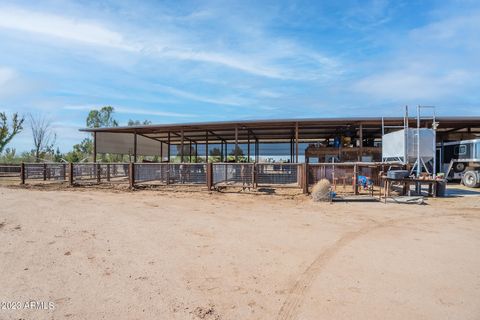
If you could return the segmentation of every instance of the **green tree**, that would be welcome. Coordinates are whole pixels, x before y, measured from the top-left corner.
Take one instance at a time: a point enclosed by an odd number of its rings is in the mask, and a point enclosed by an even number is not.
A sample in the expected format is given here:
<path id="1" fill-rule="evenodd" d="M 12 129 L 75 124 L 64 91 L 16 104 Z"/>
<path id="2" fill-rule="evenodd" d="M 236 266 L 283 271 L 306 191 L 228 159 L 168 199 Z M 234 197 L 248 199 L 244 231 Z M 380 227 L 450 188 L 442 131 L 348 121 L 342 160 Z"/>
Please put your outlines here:
<path id="1" fill-rule="evenodd" d="M 86 122 L 87 128 L 113 127 L 118 126 L 118 122 L 113 118 L 114 108 L 110 106 L 105 106 L 98 110 L 94 109 L 89 112 Z"/>
<path id="2" fill-rule="evenodd" d="M 221 161 L 221 150 L 219 148 L 215 147 L 213 149 L 209 150 L 209 157 L 211 157 L 214 162 Z"/>
<path id="3" fill-rule="evenodd" d="M 30 128 L 31 128 L 34 145 L 34 149 L 35 161 L 38 162 L 41 158 L 45 158 L 46 154 L 54 154 L 54 147 L 56 140 L 56 135 L 52 128 L 51 121 L 44 116 L 40 115 L 34 116 L 30 114 L 29 116 L 30 120 Z"/>
<path id="4" fill-rule="evenodd" d="M 6 148 L 4 153 L 0 156 L 0 163 L 17 163 L 21 162 L 21 158 L 16 154 L 16 149 L 12 148 Z"/>
<path id="5" fill-rule="evenodd" d="M 153 123 L 149 120 L 145 120 L 142 122 L 138 120 L 134 120 L 130 119 L 129 120 L 127 124 L 128 126 L 132 126 L 149 125 Z"/>
<path id="6" fill-rule="evenodd" d="M 243 162 L 246 160 L 246 156 L 245 158 L 244 153 L 241 147 L 237 145 L 229 154 L 229 160 L 235 160 L 238 162 Z"/>
<path id="7" fill-rule="evenodd" d="M 97 110 L 95 109 L 90 111 L 88 115 L 86 120 L 86 124 L 88 128 L 113 127 L 118 126 L 118 122 L 114 118 L 114 108 L 111 106 L 105 106 Z M 93 153 L 93 143 L 92 139 L 86 139 L 79 145 L 80 149 L 91 146 L 90 152 L 87 154 L 81 152 L 75 151 L 75 145 L 73 151 L 75 155 L 69 154 L 78 161 L 85 159 L 83 156 L 87 157 Z M 107 161 L 114 160 L 118 161 L 119 156 L 114 156 L 103 154 L 101 156 L 102 161 Z"/>
<path id="8" fill-rule="evenodd" d="M 72 151 L 67 153 L 64 157 L 66 161 L 71 162 L 79 162 L 83 161 L 89 157 L 92 154 L 93 150 L 93 143 L 91 139 L 87 138 L 85 138 L 82 142 L 73 146 L 73 150 Z"/>
<path id="9" fill-rule="evenodd" d="M 13 139 L 13 137 L 23 130 L 23 126 L 24 119 L 23 117 L 19 117 L 17 113 L 13 113 L 12 119 L 11 130 L 8 124 L 6 113 L 2 112 L 0 114 L 0 153 L 2 153 L 7 144 Z"/>

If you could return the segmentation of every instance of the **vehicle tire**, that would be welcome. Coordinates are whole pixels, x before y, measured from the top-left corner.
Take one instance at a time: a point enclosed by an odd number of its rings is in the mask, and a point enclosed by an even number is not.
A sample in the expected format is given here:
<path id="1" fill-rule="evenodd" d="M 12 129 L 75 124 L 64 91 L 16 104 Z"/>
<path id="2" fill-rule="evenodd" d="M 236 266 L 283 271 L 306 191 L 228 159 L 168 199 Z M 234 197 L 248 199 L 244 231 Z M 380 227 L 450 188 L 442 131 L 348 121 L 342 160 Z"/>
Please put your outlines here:
<path id="1" fill-rule="evenodd" d="M 455 163 L 453 167 L 453 171 L 457 173 L 463 172 L 464 171 L 466 167 L 465 163 L 459 162 L 457 163 Z"/>
<path id="2" fill-rule="evenodd" d="M 465 172 L 462 178 L 462 181 L 465 186 L 473 188 L 480 187 L 480 172 L 478 171 L 468 171 L 466 172 Z"/>

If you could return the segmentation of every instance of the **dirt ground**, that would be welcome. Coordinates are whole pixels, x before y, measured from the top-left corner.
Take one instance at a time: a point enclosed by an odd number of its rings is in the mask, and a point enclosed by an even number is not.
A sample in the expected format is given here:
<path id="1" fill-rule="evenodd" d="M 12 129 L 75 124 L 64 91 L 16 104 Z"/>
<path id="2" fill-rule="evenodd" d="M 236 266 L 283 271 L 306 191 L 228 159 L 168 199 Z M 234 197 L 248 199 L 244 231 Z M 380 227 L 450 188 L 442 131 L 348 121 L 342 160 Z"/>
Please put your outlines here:
<path id="1" fill-rule="evenodd" d="M 137 191 L 133 192 L 84 189 L 64 190 L 44 190 L 0 187 L 0 302 L 0 319 L 336 319 L 480 319 L 480 197 L 476 195 L 429 200 L 427 205 L 413 205 L 370 203 L 314 203 L 302 196 L 255 195 L 232 193 Z M 36 301 L 37 309 L 25 309 L 24 301 Z M 12 311 L 12 302 L 23 305 Z M 39 302 L 53 302 L 50 309 Z"/>

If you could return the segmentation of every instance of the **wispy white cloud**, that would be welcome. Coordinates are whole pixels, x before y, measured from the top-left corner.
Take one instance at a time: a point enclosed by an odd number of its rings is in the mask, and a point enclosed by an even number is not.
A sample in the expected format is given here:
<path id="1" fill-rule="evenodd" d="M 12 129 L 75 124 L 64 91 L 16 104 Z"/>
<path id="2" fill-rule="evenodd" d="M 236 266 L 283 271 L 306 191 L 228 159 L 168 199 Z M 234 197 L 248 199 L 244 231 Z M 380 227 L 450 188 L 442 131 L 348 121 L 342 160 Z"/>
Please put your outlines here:
<path id="1" fill-rule="evenodd" d="M 127 43 L 122 35 L 103 26 L 99 23 L 77 19 L 46 13 L 20 9 L 13 7 L 0 7 L 0 27 L 37 34 L 54 37 L 91 45 L 117 48 L 125 50 L 134 51 L 139 50 L 139 47 Z"/>
<path id="2" fill-rule="evenodd" d="M 199 42 L 191 27 L 178 28 L 174 29 L 175 35 L 163 32 L 153 34 L 149 29 L 132 29 L 130 33 L 121 32 L 99 22 L 55 14 L 35 11 L 13 7 L 0 7 L 0 28 L 4 28 L 41 35 L 55 39 L 61 39 L 85 45 L 116 49 L 157 59 L 170 59 L 206 63 L 225 67 L 258 76 L 276 79 L 311 80 L 319 75 L 324 76 L 335 69 L 339 69 L 340 64 L 336 59 L 305 49 L 294 43 L 256 33 L 257 39 L 249 38 L 250 34 L 242 34 L 244 26 L 238 26 L 236 33 L 238 43 L 246 42 L 251 44 L 248 52 L 239 48 L 235 50 L 222 48 L 212 41 Z M 189 21 L 207 16 L 211 18 L 211 12 L 204 12 L 200 14 L 188 16 Z M 63 44 L 53 41 L 54 46 Z M 269 48 L 264 47 L 264 43 L 269 43 Z M 290 67 L 287 60 L 291 60 L 293 63 Z"/>
<path id="3" fill-rule="evenodd" d="M 16 74 L 14 70 L 10 68 L 4 67 L 0 67 L 0 88 L 1 88 L 14 78 L 15 78 Z"/>
<path id="4" fill-rule="evenodd" d="M 406 70 L 397 70 L 374 75 L 363 79 L 354 84 L 353 89 L 357 91 L 378 97 L 381 97 L 393 100 L 406 102 L 411 101 L 427 101 L 436 100 L 453 95 L 464 90 L 464 85 L 473 78 L 466 70 L 453 70 L 441 75 L 435 74 L 423 73 L 413 69 Z"/>
<path id="5" fill-rule="evenodd" d="M 220 97 L 214 98 L 196 94 L 183 90 L 168 86 L 158 84 L 153 87 L 157 89 L 161 92 L 165 93 L 182 98 L 190 100 L 209 103 L 219 105 L 240 106 L 250 104 L 251 100 L 238 97 Z"/>
<path id="6" fill-rule="evenodd" d="M 173 117 L 195 117 L 196 115 L 188 113 L 171 112 L 152 109 L 153 110 L 140 108 L 131 107 L 115 106 L 114 108 L 116 113 L 124 114 L 137 115 L 148 115 L 152 116 Z M 89 111 L 97 107 L 90 105 L 71 105 L 69 106 L 64 106 L 63 109 L 68 110 L 76 110 Z"/>
<path id="7" fill-rule="evenodd" d="M 377 63 L 367 75 L 352 84 L 353 91 L 367 94 L 379 99 L 386 99 L 392 101 L 440 101 L 447 98 L 458 99 L 475 88 L 480 80 L 480 57 L 478 53 L 480 38 L 480 12 L 468 12 L 461 15 L 448 16 L 412 30 L 404 37 L 398 39 L 393 49 L 393 53 Z"/>

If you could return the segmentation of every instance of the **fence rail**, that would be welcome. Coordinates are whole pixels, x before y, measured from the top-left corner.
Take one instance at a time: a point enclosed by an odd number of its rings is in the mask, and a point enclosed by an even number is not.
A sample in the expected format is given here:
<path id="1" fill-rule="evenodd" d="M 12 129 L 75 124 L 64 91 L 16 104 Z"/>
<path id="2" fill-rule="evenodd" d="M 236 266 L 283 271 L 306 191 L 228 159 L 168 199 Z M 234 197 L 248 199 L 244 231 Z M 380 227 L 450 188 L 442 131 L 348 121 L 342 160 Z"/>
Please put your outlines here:
<path id="1" fill-rule="evenodd" d="M 206 185 L 210 189 L 217 186 L 230 186 L 253 187 L 260 186 L 301 187 L 307 194 L 310 187 L 322 179 L 328 179 L 335 188 L 343 185 L 345 191 L 348 187 L 356 193 L 359 187 L 364 182 L 373 187 L 381 187 L 380 172 L 386 169 L 387 164 L 377 163 L 328 163 L 306 164 L 276 163 L 69 163 L 22 163 L 21 165 L 7 164 L 0 164 L 0 177 L 19 177 L 24 184 L 26 180 L 67 181 L 71 184 L 94 183 L 125 183 L 133 187 L 144 184 L 161 185 Z"/>
<path id="2" fill-rule="evenodd" d="M 0 164 L 0 177 L 20 177 L 21 169 L 21 165 L 19 164 Z"/>

